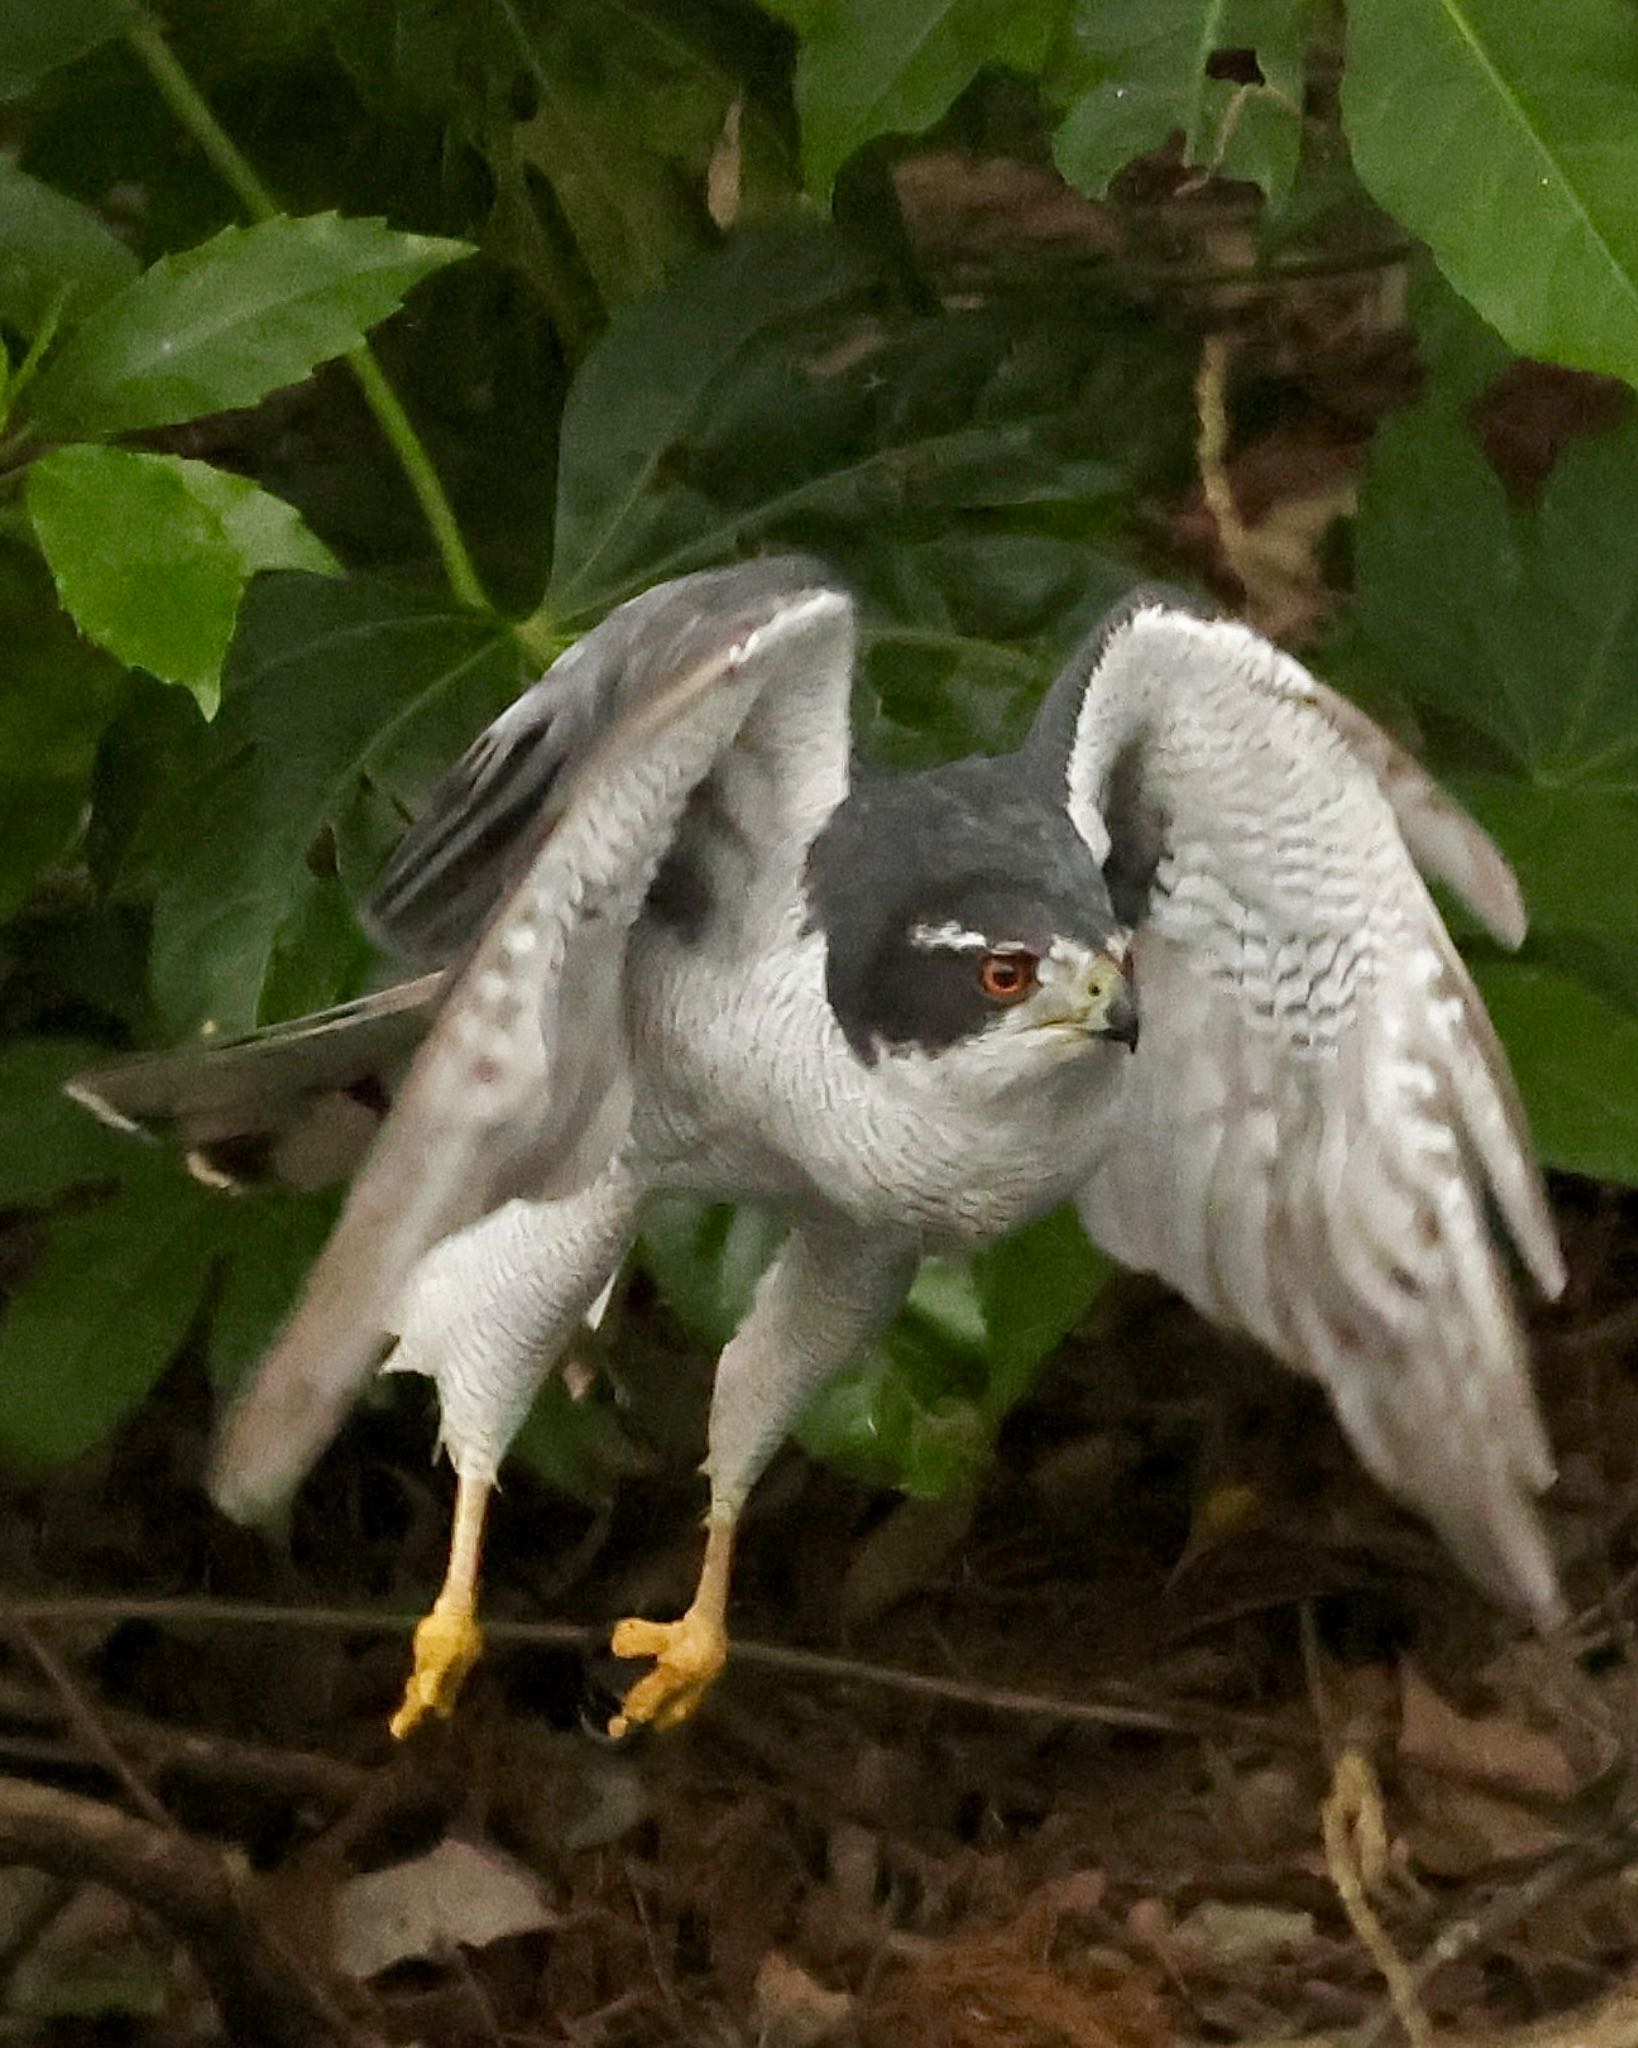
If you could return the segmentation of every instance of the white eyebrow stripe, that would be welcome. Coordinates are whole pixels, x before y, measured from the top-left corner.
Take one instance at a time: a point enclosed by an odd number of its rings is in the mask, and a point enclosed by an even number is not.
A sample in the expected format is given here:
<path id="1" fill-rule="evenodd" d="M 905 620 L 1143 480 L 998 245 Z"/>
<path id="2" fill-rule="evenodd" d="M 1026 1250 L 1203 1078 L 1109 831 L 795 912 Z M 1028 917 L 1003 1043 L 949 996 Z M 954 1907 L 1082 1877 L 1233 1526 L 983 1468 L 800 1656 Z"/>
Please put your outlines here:
<path id="1" fill-rule="evenodd" d="M 994 950 L 991 940 L 983 933 L 964 928 L 952 919 L 936 925 L 920 921 L 912 925 L 909 932 L 911 944 L 921 950 L 985 951 Z"/>

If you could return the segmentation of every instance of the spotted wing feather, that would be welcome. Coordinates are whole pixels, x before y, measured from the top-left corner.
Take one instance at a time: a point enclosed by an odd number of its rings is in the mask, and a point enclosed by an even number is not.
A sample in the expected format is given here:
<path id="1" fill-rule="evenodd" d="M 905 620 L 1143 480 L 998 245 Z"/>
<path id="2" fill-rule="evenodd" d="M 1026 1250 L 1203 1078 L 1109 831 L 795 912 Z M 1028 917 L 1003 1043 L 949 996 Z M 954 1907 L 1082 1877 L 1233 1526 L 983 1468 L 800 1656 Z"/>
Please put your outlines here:
<path id="1" fill-rule="evenodd" d="M 1119 1258 L 1165 1277 L 1205 1313 L 1253 1334 L 1285 1361 L 1318 1377 L 1361 1455 L 1387 1486 L 1428 1515 L 1483 1586 L 1545 1624 L 1560 1613 L 1555 1573 L 1531 1499 L 1552 1477 L 1514 1302 L 1490 1220 L 1493 1210 L 1544 1291 L 1561 1288 L 1562 1262 L 1515 1092 L 1488 1018 L 1417 870 L 1414 856 L 1469 897 L 1503 937 L 1523 936 L 1516 885 L 1488 839 L 1377 728 L 1247 628 L 1140 595 L 1071 664 L 1042 711 L 1037 742 L 1044 770 L 1060 774 L 1075 823 L 1102 858 L 1141 849 L 1144 898 L 1132 949 L 1143 1027 L 1079 1208 L 1090 1235 Z"/>
<path id="2" fill-rule="evenodd" d="M 429 862 L 423 882 L 402 862 L 394 902 L 417 931 L 443 936 L 456 907 L 470 915 L 499 895 L 449 989 L 291 1320 L 229 1422 L 214 1466 L 213 1491 L 230 1513 L 253 1518 L 285 1496 L 329 1437 L 376 1362 L 412 1269 L 430 1248 L 519 1191 L 567 1193 L 589 1183 L 621 1143 L 632 1097 L 624 1012 L 624 959 L 631 931 L 696 792 L 723 765 L 760 696 L 804 680 L 831 699 L 843 774 L 852 606 L 836 589 L 756 568 L 682 580 L 643 601 L 637 629 L 619 612 L 584 643 L 584 660 L 605 716 L 574 753 L 549 733 L 537 774 L 537 814 L 513 814 L 527 841 L 522 856 L 490 844 L 484 865 L 466 857 L 484 835 L 465 836 L 459 803 L 441 809 L 419 839 Z M 486 801 L 482 774 L 475 779 L 474 816 Z"/>

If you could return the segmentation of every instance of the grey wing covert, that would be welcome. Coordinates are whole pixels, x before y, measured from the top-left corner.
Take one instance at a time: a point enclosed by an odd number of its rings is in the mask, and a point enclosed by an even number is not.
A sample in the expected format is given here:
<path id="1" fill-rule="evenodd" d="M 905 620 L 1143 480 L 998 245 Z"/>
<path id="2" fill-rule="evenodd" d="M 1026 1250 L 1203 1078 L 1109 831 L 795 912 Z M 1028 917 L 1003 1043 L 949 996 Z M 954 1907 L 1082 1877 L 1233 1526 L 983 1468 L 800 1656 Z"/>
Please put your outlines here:
<path id="1" fill-rule="evenodd" d="M 1166 593 L 1138 593 L 1071 662 L 1044 706 L 1033 742 L 1136 927 L 1132 953 L 1143 1029 L 1078 1207 L 1090 1236 L 1121 1260 L 1164 1277 L 1205 1313 L 1256 1337 L 1283 1361 L 1318 1378 L 1363 1460 L 1390 1489 L 1428 1517 L 1481 1586 L 1546 1627 L 1563 1614 L 1555 1569 L 1532 1498 L 1553 1478 L 1509 1275 L 1490 1221 L 1496 1215 L 1536 1283 L 1551 1297 L 1564 1281 L 1559 1248 L 1505 1056 L 1415 863 L 1451 885 L 1505 944 L 1524 935 L 1517 886 L 1496 847 L 1381 731 L 1244 625 L 1201 616 Z"/>

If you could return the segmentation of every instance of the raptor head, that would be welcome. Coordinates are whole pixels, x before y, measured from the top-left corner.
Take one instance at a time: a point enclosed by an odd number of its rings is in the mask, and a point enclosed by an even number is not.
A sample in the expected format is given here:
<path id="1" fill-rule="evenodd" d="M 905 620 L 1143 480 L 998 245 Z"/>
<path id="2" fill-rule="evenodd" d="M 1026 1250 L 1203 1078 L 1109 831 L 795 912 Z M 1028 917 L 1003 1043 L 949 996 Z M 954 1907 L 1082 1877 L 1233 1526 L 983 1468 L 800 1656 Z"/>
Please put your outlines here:
<path id="1" fill-rule="evenodd" d="M 1019 757 L 963 761 L 920 774 L 863 782 L 854 789 L 815 843 L 808 870 L 810 912 L 826 943 L 826 993 L 851 1048 L 869 1064 L 885 1053 L 919 1053 L 940 1061 L 952 1057 L 1004 1086 L 1110 1040 L 1135 1045 L 1138 1012 L 1128 964 L 1129 934 L 1115 914 L 1101 870 L 1064 810 L 1036 788 Z"/>

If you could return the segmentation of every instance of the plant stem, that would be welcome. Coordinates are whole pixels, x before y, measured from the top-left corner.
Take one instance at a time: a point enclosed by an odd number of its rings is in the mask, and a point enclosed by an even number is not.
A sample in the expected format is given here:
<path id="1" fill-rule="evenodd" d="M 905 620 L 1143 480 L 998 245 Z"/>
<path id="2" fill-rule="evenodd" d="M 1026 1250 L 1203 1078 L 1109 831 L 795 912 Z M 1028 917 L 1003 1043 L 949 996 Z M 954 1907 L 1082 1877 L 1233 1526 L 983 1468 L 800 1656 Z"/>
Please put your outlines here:
<path id="1" fill-rule="evenodd" d="M 430 458 L 405 409 L 366 341 L 349 352 L 346 360 L 384 436 L 393 449 L 417 499 L 438 550 L 452 592 L 463 605 L 480 612 L 491 609 L 465 545 L 455 514 Z"/>
<path id="2" fill-rule="evenodd" d="M 452 508 L 427 451 L 367 342 L 361 342 L 346 358 L 368 406 L 403 469 L 436 544 L 450 588 L 460 603 L 480 612 L 491 610 L 463 539 Z M 177 119 L 252 219 L 263 222 L 282 217 L 282 208 L 231 139 L 152 19 L 139 15 L 125 37 Z"/>

